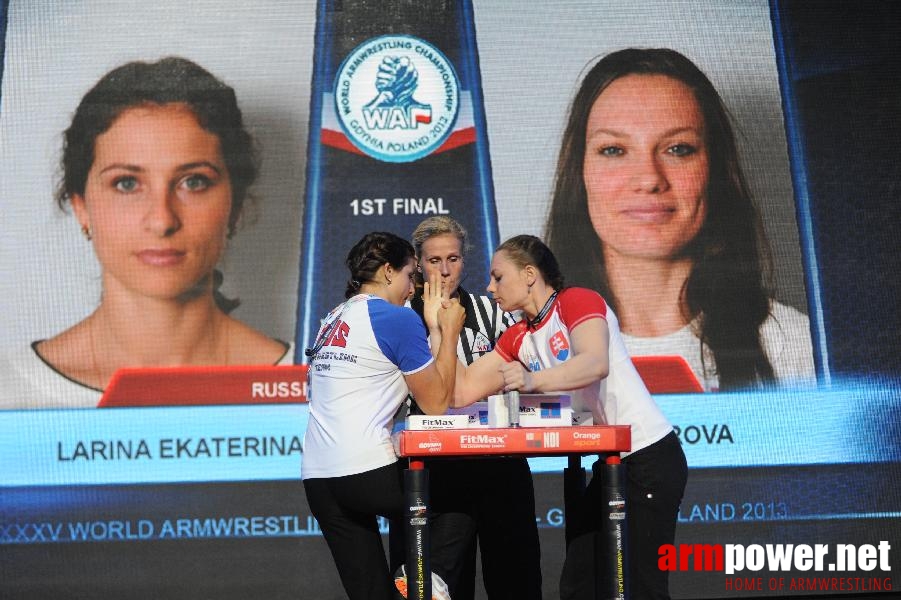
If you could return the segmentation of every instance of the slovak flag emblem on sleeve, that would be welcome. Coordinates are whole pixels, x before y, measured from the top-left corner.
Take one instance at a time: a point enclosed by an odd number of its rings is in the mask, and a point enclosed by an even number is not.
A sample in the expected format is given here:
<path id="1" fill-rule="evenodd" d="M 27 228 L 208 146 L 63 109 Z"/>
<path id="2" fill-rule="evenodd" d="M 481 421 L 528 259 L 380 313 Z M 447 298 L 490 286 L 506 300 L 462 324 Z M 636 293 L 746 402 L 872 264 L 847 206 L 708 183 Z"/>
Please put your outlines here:
<path id="1" fill-rule="evenodd" d="M 563 331 L 558 331 L 549 339 L 549 346 L 552 353 L 557 360 L 564 361 L 568 358 L 569 352 L 569 346 L 568 341 L 562 332 Z"/>

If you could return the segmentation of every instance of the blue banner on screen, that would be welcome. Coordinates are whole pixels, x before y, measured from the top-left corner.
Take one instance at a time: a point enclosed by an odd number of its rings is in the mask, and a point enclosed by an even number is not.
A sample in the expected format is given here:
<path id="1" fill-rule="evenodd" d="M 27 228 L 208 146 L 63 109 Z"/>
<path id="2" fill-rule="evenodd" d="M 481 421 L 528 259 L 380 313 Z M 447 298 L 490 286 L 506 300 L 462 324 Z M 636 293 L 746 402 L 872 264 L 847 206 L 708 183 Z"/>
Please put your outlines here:
<path id="1" fill-rule="evenodd" d="M 839 382 L 830 389 L 783 390 L 735 393 L 658 395 L 654 398 L 673 425 L 682 443 L 688 463 L 693 468 L 717 468 L 888 463 L 901 462 L 901 400 L 898 383 L 869 384 L 850 381 Z M 552 472 L 566 467 L 566 458 L 529 459 L 533 472 Z M 582 463 L 589 468 L 595 457 L 585 457 Z"/>
<path id="2" fill-rule="evenodd" d="M 62 485 L 133 484 L 176 482 L 299 480 L 303 433 L 306 427 L 308 411 L 305 404 L 280 405 L 138 408 L 89 411 L 82 410 L 0 411 L 0 472 L 4 473 L 1 487 Z"/>
<path id="3" fill-rule="evenodd" d="M 297 343 L 309 348 L 321 318 L 343 299 L 348 274 L 343 261 L 348 251 L 366 232 L 389 231 L 408 238 L 422 218 L 448 214 L 468 229 L 474 252 L 467 266 L 469 278 L 463 285 L 480 289 L 487 280 L 487 265 L 498 238 L 471 4 L 468 0 L 452 2 L 430 1 L 407 5 L 358 4 L 321 1 L 318 6 L 308 157 L 303 252 L 298 298 Z"/>
<path id="4" fill-rule="evenodd" d="M 187 482 L 299 480 L 303 433 L 309 416 L 307 404 L 288 405 L 140 408 L 95 411 L 69 410 L 0 412 L 0 489 L 24 486 L 55 486 Z M 829 390 L 786 391 L 752 394 L 663 395 L 655 398 L 676 428 L 692 468 L 728 468 L 770 466 L 854 465 L 901 462 L 901 404 L 898 383 L 887 385 L 841 385 Z M 543 458 L 531 460 L 533 472 L 555 472 L 566 466 L 566 458 Z M 586 467 L 595 459 L 586 456 Z"/>

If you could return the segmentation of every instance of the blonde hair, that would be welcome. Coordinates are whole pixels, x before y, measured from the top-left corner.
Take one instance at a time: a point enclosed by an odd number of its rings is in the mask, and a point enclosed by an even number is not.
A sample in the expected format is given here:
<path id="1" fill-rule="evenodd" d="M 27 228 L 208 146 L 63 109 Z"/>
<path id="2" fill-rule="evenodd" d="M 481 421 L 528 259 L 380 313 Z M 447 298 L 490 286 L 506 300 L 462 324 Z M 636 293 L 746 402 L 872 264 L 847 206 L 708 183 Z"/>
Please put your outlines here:
<path id="1" fill-rule="evenodd" d="M 421 258 L 422 245 L 429 239 L 441 235 L 453 235 L 459 239 L 461 246 L 461 251 L 465 257 L 467 250 L 467 233 L 464 227 L 458 222 L 450 217 L 441 215 L 427 218 L 420 223 L 413 232 L 411 237 L 417 258 Z"/>

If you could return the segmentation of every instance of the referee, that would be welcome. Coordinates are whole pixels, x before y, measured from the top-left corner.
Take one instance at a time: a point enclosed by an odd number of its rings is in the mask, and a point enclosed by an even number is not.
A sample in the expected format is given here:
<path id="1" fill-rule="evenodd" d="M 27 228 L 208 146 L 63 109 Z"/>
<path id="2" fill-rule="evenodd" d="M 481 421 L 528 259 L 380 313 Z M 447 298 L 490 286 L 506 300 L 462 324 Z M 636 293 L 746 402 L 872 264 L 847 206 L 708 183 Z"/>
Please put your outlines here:
<path id="1" fill-rule="evenodd" d="M 541 598 L 540 555 L 532 477 L 527 461 L 524 457 L 474 459 L 444 459 L 431 461 L 429 468 L 432 517 L 430 524 L 432 570 L 445 578 L 453 600 L 472 600 L 475 593 L 476 547 L 480 548 L 483 579 L 488 598 L 492 600 L 510 599 L 524 600 Z M 411 235 L 422 277 L 427 280 L 434 274 L 439 274 L 448 297 L 458 297 L 465 312 L 465 320 L 457 345 L 457 356 L 466 366 L 491 351 L 503 331 L 515 321 L 501 310 L 491 298 L 467 292 L 460 285 L 464 267 L 467 233 L 459 223 L 447 216 L 435 216 L 422 221 Z M 423 305 L 421 295 L 417 294 L 411 299 L 411 307 L 422 317 Z"/>

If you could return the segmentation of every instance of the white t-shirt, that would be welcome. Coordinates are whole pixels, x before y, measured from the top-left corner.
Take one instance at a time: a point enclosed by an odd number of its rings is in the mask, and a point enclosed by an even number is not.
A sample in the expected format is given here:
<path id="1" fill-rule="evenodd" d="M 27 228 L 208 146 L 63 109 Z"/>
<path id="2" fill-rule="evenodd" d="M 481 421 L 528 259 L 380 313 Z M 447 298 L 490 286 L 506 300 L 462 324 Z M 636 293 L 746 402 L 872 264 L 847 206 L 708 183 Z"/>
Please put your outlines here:
<path id="1" fill-rule="evenodd" d="M 816 384 L 812 345 L 808 317 L 796 309 L 774 301 L 771 305 L 771 314 L 760 327 L 760 334 L 762 346 L 773 368 L 777 382 L 783 385 L 802 386 L 811 386 Z M 639 337 L 623 334 L 626 346 L 631 356 L 682 356 L 691 367 L 705 391 L 718 391 L 719 381 L 712 352 L 705 344 L 703 348 L 693 326 L 689 324 L 674 333 L 656 337 Z"/>
<path id="2" fill-rule="evenodd" d="M 302 474 L 303 479 L 346 476 L 373 470 L 396 462 L 397 458 L 390 438 L 392 418 L 410 392 L 403 376 L 416 373 L 434 361 L 427 342 L 426 331 L 419 316 L 411 308 L 395 306 L 378 297 L 360 294 L 332 311 L 321 328 L 314 349 L 319 348 L 309 367 L 309 421 L 305 435 Z"/>
<path id="3" fill-rule="evenodd" d="M 95 408 L 100 401 L 103 391 L 72 380 L 55 369 L 38 355 L 33 344 L 25 352 L 0 358 L 0 410 L 30 409 Z M 294 345 L 290 343 L 285 353 L 276 364 L 281 365 L 293 365 L 294 355 Z"/>
<path id="4" fill-rule="evenodd" d="M 512 325 L 501 337 L 496 348 L 499 355 L 507 361 L 518 360 L 532 372 L 560 365 L 573 355 L 570 331 L 586 320 L 597 318 L 606 319 L 609 332 L 609 372 L 607 377 L 580 389 L 571 391 L 574 410 L 591 410 L 595 424 L 632 425 L 632 452 L 640 450 L 660 440 L 671 431 L 672 427 L 652 398 L 634 367 L 623 342 L 616 316 L 599 294 L 584 288 L 565 288 L 559 292 L 547 316 L 534 328 L 524 320 Z"/>

